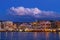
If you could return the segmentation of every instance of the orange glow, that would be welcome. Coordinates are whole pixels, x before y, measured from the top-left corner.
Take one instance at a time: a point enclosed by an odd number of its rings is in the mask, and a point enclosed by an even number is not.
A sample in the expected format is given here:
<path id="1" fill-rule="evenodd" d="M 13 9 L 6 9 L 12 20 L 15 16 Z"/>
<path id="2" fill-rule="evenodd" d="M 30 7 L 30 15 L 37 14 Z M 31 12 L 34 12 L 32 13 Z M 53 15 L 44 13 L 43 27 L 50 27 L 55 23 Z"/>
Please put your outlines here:
<path id="1" fill-rule="evenodd" d="M 49 32 L 46 32 L 46 40 L 50 39 L 49 38 Z"/>

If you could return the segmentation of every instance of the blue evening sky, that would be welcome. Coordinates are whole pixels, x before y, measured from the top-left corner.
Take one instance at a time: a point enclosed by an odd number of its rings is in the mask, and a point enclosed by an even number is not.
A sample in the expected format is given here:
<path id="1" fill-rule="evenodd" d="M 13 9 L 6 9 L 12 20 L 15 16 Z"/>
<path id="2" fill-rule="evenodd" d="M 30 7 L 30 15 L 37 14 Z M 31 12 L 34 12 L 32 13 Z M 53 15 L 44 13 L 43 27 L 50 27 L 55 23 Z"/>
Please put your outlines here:
<path id="1" fill-rule="evenodd" d="M 2 16 L 6 14 L 7 12 L 6 13 L 7 9 L 8 9 L 14 6 L 15 7 L 17 7 L 22 6 L 28 8 L 26 7 L 31 8 L 32 8 L 36 7 L 42 10 L 54 11 L 60 13 L 60 0 L 0 0 L 0 16 Z"/>

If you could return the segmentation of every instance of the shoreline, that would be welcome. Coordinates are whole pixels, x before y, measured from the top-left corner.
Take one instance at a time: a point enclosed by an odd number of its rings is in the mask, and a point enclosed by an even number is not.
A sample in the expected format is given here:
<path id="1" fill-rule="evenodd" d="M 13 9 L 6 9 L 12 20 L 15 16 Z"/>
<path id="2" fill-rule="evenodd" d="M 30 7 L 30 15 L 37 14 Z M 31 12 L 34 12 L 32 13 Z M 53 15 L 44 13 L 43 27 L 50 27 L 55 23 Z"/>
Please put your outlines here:
<path id="1" fill-rule="evenodd" d="M 18 31 L 20 30 L 16 31 L 12 30 L 14 31 L 7 30 L 9 31 L 5 30 L 0 30 L 0 32 L 60 32 L 60 30 L 53 30 L 45 29 L 47 30 L 42 29 L 44 30 L 38 30 L 32 29 L 34 30 L 29 29 L 31 30 L 26 30 Z"/>

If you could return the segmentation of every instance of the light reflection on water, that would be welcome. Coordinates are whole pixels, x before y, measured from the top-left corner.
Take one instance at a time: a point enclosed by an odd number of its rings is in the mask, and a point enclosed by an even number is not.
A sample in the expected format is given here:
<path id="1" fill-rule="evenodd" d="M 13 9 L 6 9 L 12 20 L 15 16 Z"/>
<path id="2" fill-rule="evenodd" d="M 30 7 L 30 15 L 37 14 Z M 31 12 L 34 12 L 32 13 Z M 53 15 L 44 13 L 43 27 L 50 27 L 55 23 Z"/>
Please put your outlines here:
<path id="1" fill-rule="evenodd" d="M 60 38 L 60 31 L 59 33 L 59 40 Z"/>
<path id="2" fill-rule="evenodd" d="M 60 40 L 60 32 L 0 32 L 0 40 Z"/>

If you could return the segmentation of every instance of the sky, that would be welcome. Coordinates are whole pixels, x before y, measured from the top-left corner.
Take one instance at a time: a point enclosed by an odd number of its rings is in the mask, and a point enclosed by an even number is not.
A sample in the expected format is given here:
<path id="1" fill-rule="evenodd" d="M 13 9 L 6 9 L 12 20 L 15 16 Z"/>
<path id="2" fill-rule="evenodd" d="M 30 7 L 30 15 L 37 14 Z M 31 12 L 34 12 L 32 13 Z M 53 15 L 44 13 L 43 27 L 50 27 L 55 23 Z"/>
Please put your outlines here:
<path id="1" fill-rule="evenodd" d="M 60 17 L 60 0 L 0 0 L 0 21 L 2 19 L 3 21 L 4 19 L 8 19 L 8 18 L 5 18 L 9 16 L 6 16 L 8 14 L 9 15 L 9 13 L 13 14 L 14 13 L 20 16 L 21 12 L 17 13 L 17 11 L 21 11 L 21 9 L 19 9 L 19 8 L 24 8 L 24 12 L 23 13 L 25 13 L 26 10 L 25 10 L 27 8 L 31 10 L 32 9 L 35 10 L 36 9 L 39 10 L 39 12 L 36 12 L 39 13 L 40 12 L 41 13 L 42 12 L 43 13 L 44 12 L 44 14 L 50 13 L 50 14 L 48 14 L 48 17 L 49 15 L 55 15 L 55 16 L 58 16 L 58 13 Z M 17 11 L 14 11 L 15 9 L 17 9 Z M 11 9 L 11 8 L 14 8 L 14 10 Z M 32 13 L 36 11 L 33 11 Z M 9 20 L 12 19 L 9 17 L 10 18 Z M 11 12 L 10 10 L 12 10 Z M 12 12 L 13 10 L 14 12 Z M 29 11 L 28 13 L 30 13 Z M 51 12 L 53 12 L 53 14 Z M 36 16 L 36 15 L 33 15 Z M 18 9 L 17 8 L 18 8 Z M 15 12 L 16 12 L 16 13 Z M 55 12 L 56 12 L 56 13 Z M 35 13 L 36 14 L 36 13 Z M 55 14 L 54 14 L 55 13 Z M 30 15 L 30 14 L 29 14 Z M 57 15 L 56 14 L 57 14 Z M 40 15 L 41 16 L 41 15 Z M 12 18 L 13 19 L 13 18 Z"/>

